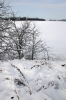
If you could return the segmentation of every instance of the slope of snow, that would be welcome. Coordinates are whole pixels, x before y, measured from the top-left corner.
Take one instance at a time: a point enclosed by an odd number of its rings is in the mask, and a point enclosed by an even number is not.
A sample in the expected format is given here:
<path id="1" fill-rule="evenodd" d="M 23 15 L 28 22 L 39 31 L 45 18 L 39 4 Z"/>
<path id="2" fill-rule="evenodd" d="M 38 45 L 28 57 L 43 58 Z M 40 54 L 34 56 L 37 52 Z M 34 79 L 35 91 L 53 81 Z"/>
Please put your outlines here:
<path id="1" fill-rule="evenodd" d="M 37 60 L 31 61 L 33 60 L 25 60 L 24 58 L 20 60 L 17 59 L 12 61 L 2 62 L 0 60 L 0 100 L 12 100 L 10 99 L 15 100 L 38 100 L 36 99 L 41 100 L 66 100 L 66 65 L 63 64 L 66 64 L 66 61 L 56 61 L 48 62 L 48 64 L 44 64 L 44 61 Z"/>

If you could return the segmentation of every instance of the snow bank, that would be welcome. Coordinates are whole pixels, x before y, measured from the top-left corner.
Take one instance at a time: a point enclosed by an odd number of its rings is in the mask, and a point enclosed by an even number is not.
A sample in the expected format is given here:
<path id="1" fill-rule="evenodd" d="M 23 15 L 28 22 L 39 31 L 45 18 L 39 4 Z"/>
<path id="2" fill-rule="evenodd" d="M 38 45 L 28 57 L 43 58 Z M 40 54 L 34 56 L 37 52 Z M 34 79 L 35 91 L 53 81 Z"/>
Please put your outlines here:
<path id="1" fill-rule="evenodd" d="M 24 59 L 18 60 L 16 58 L 16 60 L 5 62 L 1 62 L 0 60 L 0 100 L 12 100 L 10 99 L 17 100 L 38 100 L 36 99 L 41 100 L 66 100 L 66 65 L 65 67 L 66 61 L 64 62 L 61 61 L 57 62 L 58 61 L 50 62 L 52 63 L 46 65 L 43 61 L 37 60 L 31 61 L 33 60 L 27 60 L 23 58 Z"/>

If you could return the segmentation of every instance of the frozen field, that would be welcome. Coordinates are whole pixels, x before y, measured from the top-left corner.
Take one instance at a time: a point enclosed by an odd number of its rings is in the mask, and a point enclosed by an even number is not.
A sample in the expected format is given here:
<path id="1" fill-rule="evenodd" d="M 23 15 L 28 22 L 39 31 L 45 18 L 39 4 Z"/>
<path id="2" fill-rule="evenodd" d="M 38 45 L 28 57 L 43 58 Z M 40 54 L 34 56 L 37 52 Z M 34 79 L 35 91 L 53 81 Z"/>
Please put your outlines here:
<path id="1" fill-rule="evenodd" d="M 66 57 L 66 22 L 56 21 L 37 21 L 32 23 L 35 23 L 38 29 L 39 29 L 40 35 L 42 39 L 42 40 L 46 41 L 47 45 L 52 48 L 51 49 L 51 50 L 54 54 L 64 56 Z M 20 26 L 20 23 L 22 22 L 18 21 L 16 22 L 17 26 Z"/>
<path id="2" fill-rule="evenodd" d="M 66 56 L 66 22 L 62 22 L 56 21 L 58 22 L 54 21 L 47 21 L 43 22 L 37 22 L 37 26 L 38 26 L 41 33 L 42 39 L 46 41 L 48 46 L 49 46 L 54 50 L 52 51 L 56 54 L 60 54 L 64 56 Z"/>

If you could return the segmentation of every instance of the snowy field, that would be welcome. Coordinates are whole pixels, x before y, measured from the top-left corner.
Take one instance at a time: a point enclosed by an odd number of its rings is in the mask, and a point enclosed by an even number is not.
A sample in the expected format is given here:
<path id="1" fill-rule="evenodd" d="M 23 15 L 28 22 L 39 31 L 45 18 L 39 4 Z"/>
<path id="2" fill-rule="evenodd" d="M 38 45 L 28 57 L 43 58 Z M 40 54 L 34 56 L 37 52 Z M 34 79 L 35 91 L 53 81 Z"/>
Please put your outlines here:
<path id="1" fill-rule="evenodd" d="M 61 53 L 61 55 L 66 57 L 66 22 L 63 22 L 59 21 L 61 22 L 57 21 L 46 21 L 44 22 L 39 22 L 35 23 L 37 24 L 37 27 L 39 27 L 39 31 L 41 32 L 41 38 L 46 41 L 47 45 L 50 47 L 51 47 L 53 53 L 57 54 L 55 55 L 60 55 Z"/>
<path id="2" fill-rule="evenodd" d="M 56 21 L 36 21 L 34 22 L 33 20 L 33 23 L 35 23 L 40 33 L 40 36 L 42 40 L 46 42 L 47 46 L 49 46 L 50 47 L 52 52 L 57 55 L 59 55 L 63 57 L 66 57 L 66 22 Z M 20 23 L 20 21 L 16 21 L 16 25 L 19 26 L 20 26 L 21 21 Z"/>
<path id="3" fill-rule="evenodd" d="M 66 100 L 66 61 L 52 61 L 47 63 L 49 64 L 44 64 L 44 61 L 36 60 L 32 61 L 26 60 L 24 58 L 20 60 L 16 60 L 16 59 L 12 61 L 2 62 L 0 60 L 0 100 Z"/>
<path id="4" fill-rule="evenodd" d="M 0 61 L 0 100 L 66 100 L 66 60 L 64 61 L 49 61 L 45 63 L 44 61 L 38 60 L 27 60 L 24 58 L 23 58 L 20 60 L 16 59 L 11 61 Z M 66 22 L 51 22 L 47 21 L 41 22 L 43 21 L 39 22 L 35 22 L 35 23 L 40 32 L 41 39 L 46 41 L 48 46 L 52 48 L 52 52 L 57 55 L 61 54 L 61 55 L 66 57 Z M 16 23 L 19 28 L 21 22 L 17 21 Z"/>

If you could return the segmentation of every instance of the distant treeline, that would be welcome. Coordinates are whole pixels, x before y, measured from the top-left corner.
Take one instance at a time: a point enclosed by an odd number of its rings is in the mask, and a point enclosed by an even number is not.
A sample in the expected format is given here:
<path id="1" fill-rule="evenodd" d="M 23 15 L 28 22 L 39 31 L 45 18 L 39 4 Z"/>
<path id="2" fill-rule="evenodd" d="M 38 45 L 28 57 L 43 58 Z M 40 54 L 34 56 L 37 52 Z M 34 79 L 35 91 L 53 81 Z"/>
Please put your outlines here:
<path id="1" fill-rule="evenodd" d="M 48 21 L 66 21 L 66 19 L 56 20 L 49 19 L 51 20 Z"/>
<path id="2" fill-rule="evenodd" d="M 6 17 L 1 19 L 8 20 L 9 20 L 9 19 L 13 21 L 23 21 L 27 20 L 32 21 L 45 21 L 45 19 L 39 18 L 33 18 L 21 17 Z"/>
<path id="3" fill-rule="evenodd" d="M 25 20 L 32 21 L 46 21 L 46 20 L 42 18 L 39 18 L 35 17 L 37 18 L 33 18 L 21 17 L 3 17 L 5 18 L 0 17 L 1 18 L 5 20 L 9 20 L 9 19 L 13 21 L 27 21 Z M 66 21 L 66 19 L 57 20 L 51 19 L 48 21 Z"/>

